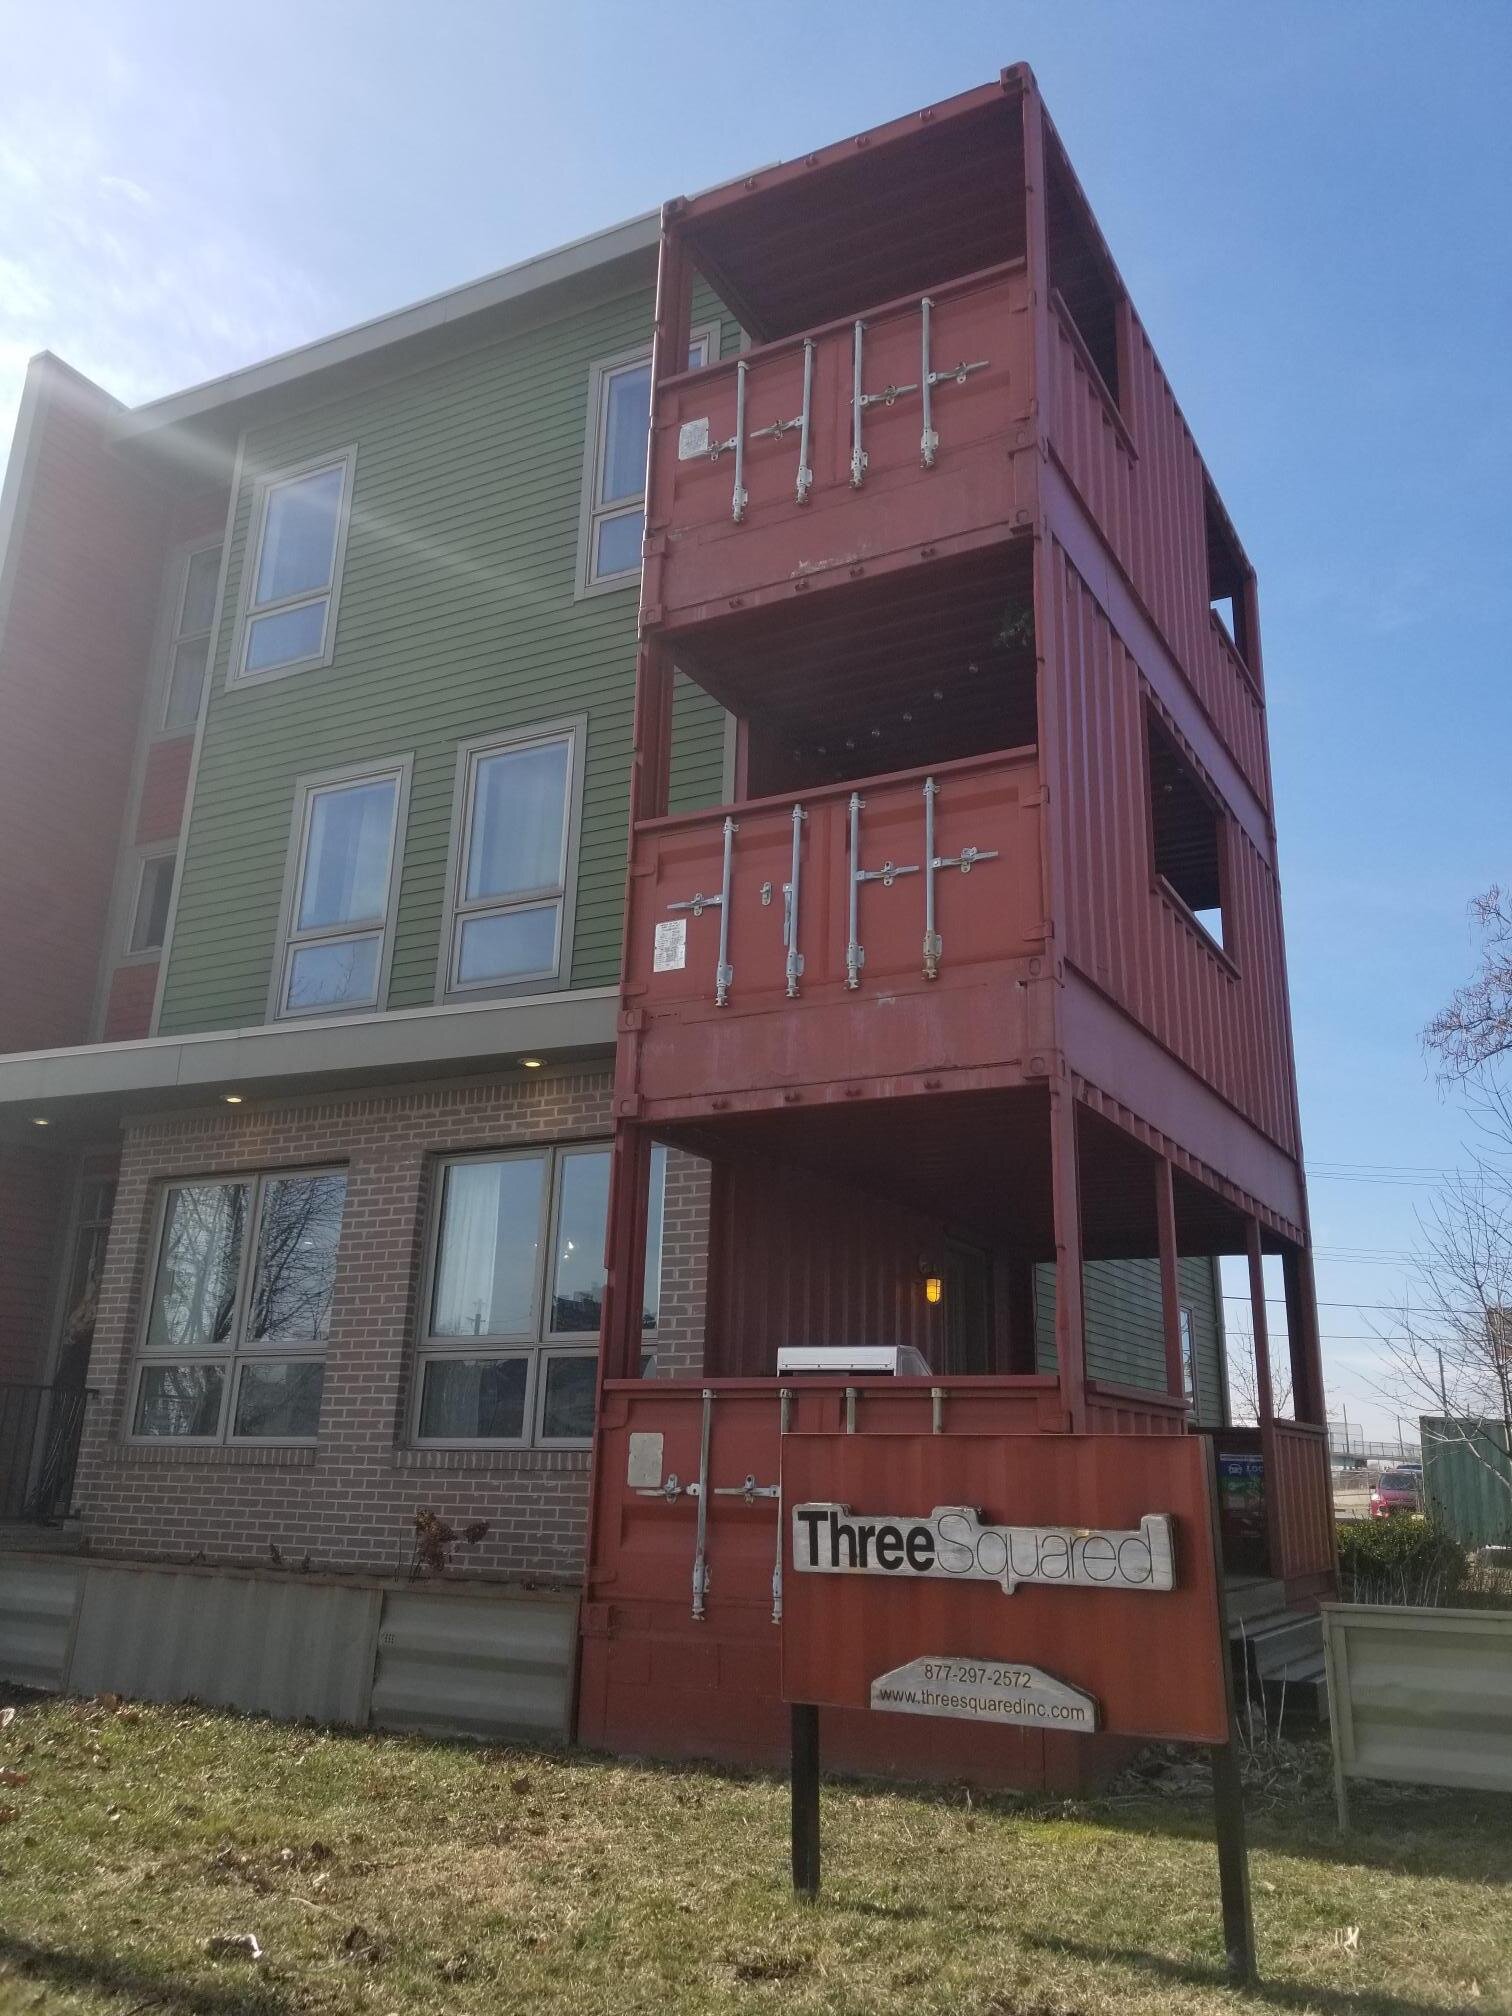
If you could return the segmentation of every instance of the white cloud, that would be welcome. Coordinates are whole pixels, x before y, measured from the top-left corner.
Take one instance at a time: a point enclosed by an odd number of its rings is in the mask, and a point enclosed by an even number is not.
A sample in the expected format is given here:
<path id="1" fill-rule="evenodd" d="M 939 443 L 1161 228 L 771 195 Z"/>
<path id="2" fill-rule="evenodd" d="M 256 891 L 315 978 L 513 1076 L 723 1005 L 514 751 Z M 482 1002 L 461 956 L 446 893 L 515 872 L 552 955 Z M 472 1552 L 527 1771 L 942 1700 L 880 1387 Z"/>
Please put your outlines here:
<path id="1" fill-rule="evenodd" d="M 34 101 L 9 122 L 0 144 L 0 223 L 5 250 L 0 262 L 0 459 L 7 449 L 30 355 L 47 348 L 130 405 L 209 378 L 317 336 L 339 319 L 319 281 L 243 230 L 190 168 L 155 187 L 120 169 L 105 140 L 109 122 L 83 116 L 69 103 Z"/>

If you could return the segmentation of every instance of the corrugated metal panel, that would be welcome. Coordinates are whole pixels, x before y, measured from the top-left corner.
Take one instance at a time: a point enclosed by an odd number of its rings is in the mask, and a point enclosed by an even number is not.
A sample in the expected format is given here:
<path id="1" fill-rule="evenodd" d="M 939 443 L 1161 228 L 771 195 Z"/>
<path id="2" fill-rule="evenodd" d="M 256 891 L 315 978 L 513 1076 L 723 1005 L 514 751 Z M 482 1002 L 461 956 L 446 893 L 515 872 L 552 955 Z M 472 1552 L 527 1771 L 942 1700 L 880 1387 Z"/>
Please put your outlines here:
<path id="1" fill-rule="evenodd" d="M 364 1724 L 380 1590 L 228 1572 L 89 1565 L 75 1645 L 67 1677 L 69 1692 L 86 1695 L 107 1691 L 158 1701 L 194 1700 L 287 1719 L 307 1717 L 326 1724 Z"/>
<path id="2" fill-rule="evenodd" d="M 1512 1613 L 1364 1605 L 1323 1605 L 1336 1766 L 1342 1776 L 1512 1792 Z"/>
<path id="3" fill-rule="evenodd" d="M 1426 1497 L 1465 1546 L 1512 1545 L 1512 1463 L 1508 1457 L 1506 1433 L 1499 1423 L 1485 1421 L 1474 1432 L 1476 1445 L 1473 1449 L 1459 1435 L 1446 1435 L 1444 1417 L 1422 1417 L 1421 1425 Z"/>
<path id="4" fill-rule="evenodd" d="M 85 1566 L 78 1558 L 53 1559 L 0 1558 L 0 1680 L 44 1691 L 61 1690 L 70 1635 Z"/>
<path id="5" fill-rule="evenodd" d="M 569 1732 L 570 1687 L 576 1637 L 577 1598 L 539 1593 L 528 1595 L 390 1591 L 385 1593 L 371 1697 L 371 1722 L 378 1727 L 418 1730 L 433 1734 L 493 1737 L 520 1735 L 565 1740 Z"/>
<path id="6" fill-rule="evenodd" d="M 638 595 L 634 588 L 578 599 L 573 595 L 591 363 L 650 342 L 653 296 L 649 285 L 418 371 L 279 418 L 250 434 L 233 524 L 224 624 L 217 641 L 161 1024 L 164 1034 L 262 1021 L 297 775 L 414 752 L 389 1006 L 424 1006 L 432 1000 L 459 741 L 582 712 L 589 716 L 572 985 L 613 984 L 620 962 Z M 227 689 L 225 675 L 257 469 L 287 467 L 356 443 L 353 520 L 345 560 L 334 660 L 329 668 L 250 688 Z M 682 810 L 715 803 L 721 795 L 724 714 L 705 693 L 689 686 L 678 691 L 673 799 Z M 718 305 L 701 291 L 695 309 L 701 321 L 719 317 Z M 728 313 L 720 317 L 726 347 L 738 346 L 739 332 Z"/>
<path id="7" fill-rule="evenodd" d="M 1296 1147 L 1279 895 L 1273 872 L 1237 820 L 1229 821 L 1224 910 L 1230 962 L 1220 959 L 1155 886 L 1150 867 L 1147 814 L 1145 699 L 1137 666 L 1062 549 L 1053 544 L 1049 558 L 1051 614 L 1062 671 L 1060 774 L 1049 781 L 1053 800 L 1064 808 L 1066 886 L 1059 897 L 1068 959 L 1086 976 L 1290 1154 Z"/>

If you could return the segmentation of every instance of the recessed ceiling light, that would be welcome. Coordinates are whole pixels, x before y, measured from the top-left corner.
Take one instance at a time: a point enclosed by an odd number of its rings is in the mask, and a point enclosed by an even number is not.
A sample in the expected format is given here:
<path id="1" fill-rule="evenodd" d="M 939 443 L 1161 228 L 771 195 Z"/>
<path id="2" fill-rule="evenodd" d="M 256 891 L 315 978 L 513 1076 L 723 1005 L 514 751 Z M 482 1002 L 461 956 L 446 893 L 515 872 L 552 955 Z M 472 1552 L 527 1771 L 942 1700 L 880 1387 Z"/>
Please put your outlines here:
<path id="1" fill-rule="evenodd" d="M 50 1123 L 47 1117 L 35 1116 L 32 1122 L 33 1125 L 39 1127 L 47 1127 Z"/>
<path id="2" fill-rule="evenodd" d="M 243 1103 L 243 1095 L 235 1094 L 224 1095 L 224 1103 L 233 1104 L 238 1104 Z"/>
<path id="3" fill-rule="evenodd" d="M 527 1056 L 521 1058 L 520 1062 L 523 1068 L 532 1070 L 541 1068 L 545 1060 L 539 1057 Z"/>

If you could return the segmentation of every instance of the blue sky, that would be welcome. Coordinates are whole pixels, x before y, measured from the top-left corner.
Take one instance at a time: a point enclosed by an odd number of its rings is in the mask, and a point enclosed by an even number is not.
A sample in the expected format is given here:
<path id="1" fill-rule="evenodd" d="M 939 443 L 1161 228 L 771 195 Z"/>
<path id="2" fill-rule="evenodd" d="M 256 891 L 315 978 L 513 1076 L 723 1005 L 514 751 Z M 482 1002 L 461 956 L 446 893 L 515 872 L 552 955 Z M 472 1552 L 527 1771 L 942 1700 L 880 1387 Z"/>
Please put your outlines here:
<path id="1" fill-rule="evenodd" d="M 1314 1166 L 1363 1165 L 1358 1180 L 1314 1179 L 1313 1206 L 1324 1304 L 1398 1303 L 1425 1172 L 1462 1162 L 1466 1124 L 1427 1079 L 1416 1032 L 1471 961 L 1465 902 L 1494 878 L 1512 879 L 1512 683 L 1507 630 L 1512 442 L 1512 122 L 1506 111 L 1512 16 L 1508 1 L 1010 0 L 686 8 L 666 17 L 620 4 L 263 0 L 258 9 L 0 0 L 0 451 L 7 439 L 27 355 L 46 346 L 134 403 L 439 290 L 758 164 L 837 138 L 1029 60 L 1259 574 L 1305 1133 Z M 1372 1387 L 1371 1308 L 1325 1306 L 1331 1392 L 1358 1419 L 1386 1420 Z"/>

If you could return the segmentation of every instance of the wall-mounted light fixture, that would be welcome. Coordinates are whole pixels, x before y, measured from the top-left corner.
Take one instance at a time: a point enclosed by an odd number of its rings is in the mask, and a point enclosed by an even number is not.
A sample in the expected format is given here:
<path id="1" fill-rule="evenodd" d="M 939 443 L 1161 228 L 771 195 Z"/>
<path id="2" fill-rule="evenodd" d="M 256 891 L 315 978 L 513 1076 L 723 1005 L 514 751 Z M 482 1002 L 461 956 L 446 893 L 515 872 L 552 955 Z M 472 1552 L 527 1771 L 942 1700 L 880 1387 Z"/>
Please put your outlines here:
<path id="1" fill-rule="evenodd" d="M 918 1263 L 918 1270 L 923 1286 L 924 1299 L 929 1306 L 942 1304 L 944 1291 L 943 1279 L 932 1256 L 921 1253 Z"/>

